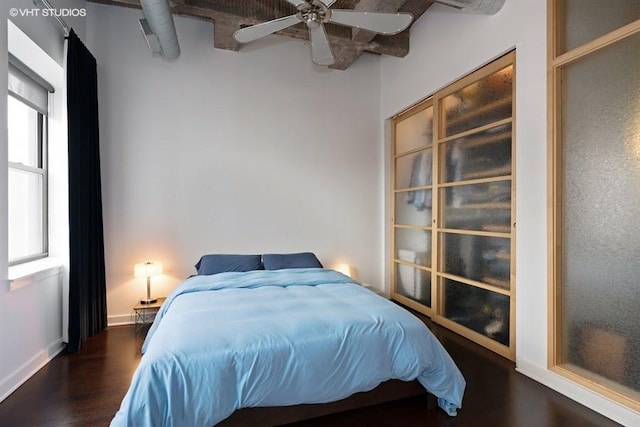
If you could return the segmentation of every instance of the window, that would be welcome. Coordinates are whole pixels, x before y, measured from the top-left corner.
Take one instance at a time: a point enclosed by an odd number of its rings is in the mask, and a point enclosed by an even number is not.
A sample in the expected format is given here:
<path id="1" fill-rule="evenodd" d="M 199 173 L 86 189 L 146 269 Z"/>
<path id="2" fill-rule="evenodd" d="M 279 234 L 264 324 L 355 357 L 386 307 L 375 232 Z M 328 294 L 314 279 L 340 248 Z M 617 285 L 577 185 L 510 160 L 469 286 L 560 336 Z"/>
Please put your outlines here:
<path id="1" fill-rule="evenodd" d="M 8 241 L 9 266 L 48 256 L 47 163 L 47 133 L 48 89 L 31 77 L 27 74 L 35 75 L 20 63 L 16 64 L 9 63 L 7 111 L 8 135 Z"/>

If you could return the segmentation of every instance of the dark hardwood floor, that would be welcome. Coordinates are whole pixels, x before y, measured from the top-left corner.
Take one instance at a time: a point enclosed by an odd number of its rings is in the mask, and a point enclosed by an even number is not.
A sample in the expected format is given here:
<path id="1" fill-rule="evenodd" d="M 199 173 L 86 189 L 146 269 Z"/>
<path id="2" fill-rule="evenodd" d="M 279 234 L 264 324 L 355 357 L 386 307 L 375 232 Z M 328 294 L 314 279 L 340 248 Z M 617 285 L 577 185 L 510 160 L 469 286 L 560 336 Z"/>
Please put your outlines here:
<path id="1" fill-rule="evenodd" d="M 489 427 L 506 426 L 529 427 L 564 426 L 617 426 L 618 424 L 516 372 L 513 363 L 490 352 L 445 329 L 437 327 L 426 321 L 456 362 L 468 381 L 462 409 L 457 417 L 449 417 L 439 409 L 427 409 L 426 397 L 413 398 L 315 419 L 290 425 L 298 427 L 325 426 L 484 426 Z M 134 333 L 134 326 L 112 327 L 89 339 L 79 352 L 72 354 L 63 353 L 58 356 L 0 404 L 0 426 L 108 426 L 128 387 L 130 379 L 139 361 L 142 336 Z"/>

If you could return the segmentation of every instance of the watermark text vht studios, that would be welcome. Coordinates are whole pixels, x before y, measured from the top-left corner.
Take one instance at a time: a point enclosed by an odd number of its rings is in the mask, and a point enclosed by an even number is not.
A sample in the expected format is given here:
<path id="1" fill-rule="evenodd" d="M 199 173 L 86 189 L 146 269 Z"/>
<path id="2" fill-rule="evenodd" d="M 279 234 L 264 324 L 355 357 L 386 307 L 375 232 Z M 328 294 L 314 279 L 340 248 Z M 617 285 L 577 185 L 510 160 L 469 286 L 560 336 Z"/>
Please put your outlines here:
<path id="1" fill-rule="evenodd" d="M 8 14 L 12 17 L 51 17 L 86 17 L 87 13 L 85 8 L 64 8 L 56 9 L 24 8 L 11 8 Z"/>

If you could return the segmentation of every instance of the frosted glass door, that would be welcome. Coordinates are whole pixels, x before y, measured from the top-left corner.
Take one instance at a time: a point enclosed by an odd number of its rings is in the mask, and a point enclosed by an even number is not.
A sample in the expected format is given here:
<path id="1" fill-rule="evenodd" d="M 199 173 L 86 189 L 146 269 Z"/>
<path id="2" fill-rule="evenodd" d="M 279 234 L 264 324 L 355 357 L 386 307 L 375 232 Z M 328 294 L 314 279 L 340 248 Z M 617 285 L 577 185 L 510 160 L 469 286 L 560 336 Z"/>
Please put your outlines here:
<path id="1" fill-rule="evenodd" d="M 513 103 L 515 66 L 515 52 L 511 52 L 443 89 L 424 101 L 392 119 L 393 151 L 391 179 L 392 196 L 391 265 L 392 286 L 391 298 L 431 317 L 436 322 L 510 359 L 515 360 L 514 298 L 515 293 L 514 228 L 514 203 L 515 189 L 513 155 L 514 151 Z"/>
<path id="2" fill-rule="evenodd" d="M 562 331 L 563 341 L 562 362 L 577 366 L 635 392 L 640 392 L 640 330 L 638 326 L 640 305 L 640 35 L 636 35 L 567 66 L 563 75 L 563 104 L 562 227 Z"/>
<path id="3" fill-rule="evenodd" d="M 514 66 L 510 64 L 501 66 L 496 64 L 491 72 L 479 73 L 467 83 L 452 88 L 439 105 L 440 116 L 443 124 L 437 147 L 438 159 L 436 194 L 439 214 L 437 233 L 437 281 L 441 304 L 438 313 L 454 325 L 457 330 L 510 358 L 514 358 L 511 324 L 514 311 L 511 298 L 514 288 L 512 281 L 513 259 L 512 237 L 513 211 L 513 94 Z"/>
<path id="4" fill-rule="evenodd" d="M 403 119 L 397 122 L 394 127 L 395 186 L 394 199 L 394 228 L 393 233 L 394 243 L 394 266 L 393 273 L 394 293 L 426 307 L 431 307 L 431 262 L 433 189 L 433 106 L 427 105 L 412 110 L 404 114 Z"/>

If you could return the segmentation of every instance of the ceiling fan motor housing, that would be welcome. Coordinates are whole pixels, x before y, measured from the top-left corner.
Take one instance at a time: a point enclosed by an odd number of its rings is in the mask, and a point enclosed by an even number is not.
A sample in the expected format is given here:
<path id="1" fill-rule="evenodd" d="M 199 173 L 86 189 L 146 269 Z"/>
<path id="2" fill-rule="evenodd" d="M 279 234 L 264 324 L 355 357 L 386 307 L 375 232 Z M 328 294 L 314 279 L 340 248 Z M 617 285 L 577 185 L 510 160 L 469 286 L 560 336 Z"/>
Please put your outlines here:
<path id="1" fill-rule="evenodd" d="M 323 23 L 329 22 L 331 17 L 331 11 L 325 4 L 318 0 L 314 0 L 310 2 L 304 2 L 299 5 L 297 16 L 303 22 L 310 28 L 317 28 Z"/>

